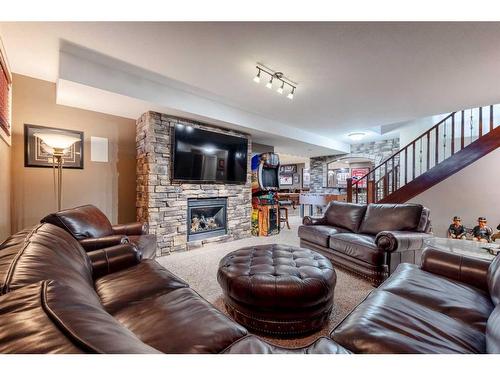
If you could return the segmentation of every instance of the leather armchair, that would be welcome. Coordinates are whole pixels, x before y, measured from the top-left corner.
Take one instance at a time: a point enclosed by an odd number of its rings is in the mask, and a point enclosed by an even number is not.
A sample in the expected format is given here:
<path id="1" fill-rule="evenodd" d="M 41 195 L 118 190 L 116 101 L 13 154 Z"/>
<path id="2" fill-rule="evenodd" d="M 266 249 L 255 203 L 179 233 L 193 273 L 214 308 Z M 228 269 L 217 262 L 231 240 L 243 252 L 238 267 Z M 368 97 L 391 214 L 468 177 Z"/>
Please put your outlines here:
<path id="1" fill-rule="evenodd" d="M 156 236 L 153 234 L 148 234 L 148 227 L 147 223 L 141 223 L 137 222 L 131 223 L 112 225 L 104 213 L 96 207 L 92 205 L 86 205 L 68 209 L 46 215 L 41 221 L 43 223 L 49 223 L 57 226 L 65 230 L 78 240 L 86 252 L 130 242 L 138 248 L 144 258 L 154 259 L 156 254 Z"/>

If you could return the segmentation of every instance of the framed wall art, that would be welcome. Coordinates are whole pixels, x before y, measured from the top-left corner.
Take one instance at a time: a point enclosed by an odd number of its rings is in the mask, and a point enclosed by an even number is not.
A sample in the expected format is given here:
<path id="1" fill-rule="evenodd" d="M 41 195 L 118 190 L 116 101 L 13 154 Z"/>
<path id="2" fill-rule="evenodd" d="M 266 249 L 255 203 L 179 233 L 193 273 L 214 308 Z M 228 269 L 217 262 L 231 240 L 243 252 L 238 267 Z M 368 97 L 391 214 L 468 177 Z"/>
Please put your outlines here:
<path id="1" fill-rule="evenodd" d="M 288 186 L 293 185 L 293 175 L 284 174 L 283 176 L 283 174 L 279 176 L 279 184 L 283 186 Z"/>
<path id="2" fill-rule="evenodd" d="M 24 129 L 25 163 L 25 167 L 40 167 L 53 168 L 53 149 L 45 144 L 40 138 L 34 136 L 35 133 L 51 133 L 79 138 L 81 140 L 75 143 L 66 150 L 63 157 L 63 168 L 76 169 L 84 169 L 84 133 L 79 131 L 25 124 Z"/>
<path id="3" fill-rule="evenodd" d="M 297 165 L 295 164 L 291 164 L 289 165 L 281 165 L 280 168 L 280 172 L 288 174 L 292 174 L 297 173 Z"/>
<path id="4" fill-rule="evenodd" d="M 5 140 L 5 141 L 9 146 L 11 143 L 11 118 L 12 96 L 12 78 L 8 64 L 6 54 L 1 39 L 0 41 L 0 138 Z"/>
<path id="5" fill-rule="evenodd" d="M 310 186 L 310 173 L 309 169 L 304 168 L 302 171 L 302 187 L 305 188 L 309 188 Z"/>

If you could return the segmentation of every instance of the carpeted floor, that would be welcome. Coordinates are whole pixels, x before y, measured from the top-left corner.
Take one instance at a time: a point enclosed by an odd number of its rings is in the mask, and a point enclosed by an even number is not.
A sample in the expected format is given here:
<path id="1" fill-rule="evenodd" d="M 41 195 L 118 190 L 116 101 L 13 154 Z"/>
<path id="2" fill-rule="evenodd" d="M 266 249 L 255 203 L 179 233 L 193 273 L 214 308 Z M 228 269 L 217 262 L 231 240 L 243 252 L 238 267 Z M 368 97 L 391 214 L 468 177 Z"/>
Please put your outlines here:
<path id="1" fill-rule="evenodd" d="M 266 237 L 255 237 L 231 242 L 211 244 L 198 249 L 174 254 L 158 258 L 158 262 L 183 279 L 202 296 L 217 307 L 221 311 L 227 314 L 225 310 L 222 298 L 222 291 L 217 282 L 216 277 L 219 260 L 228 253 L 240 247 L 272 243 L 279 243 L 299 246 L 299 240 L 297 234 L 297 229 L 301 219 L 297 215 L 290 217 L 291 230 L 283 229 L 278 236 Z M 268 341 L 286 347 L 296 347 L 309 344 L 317 338 L 328 334 L 336 324 L 342 320 L 356 305 L 364 299 L 373 288 L 371 284 L 341 270 L 336 269 L 337 277 L 334 299 L 334 307 L 328 325 L 318 332 L 306 337 L 290 339 L 283 339 L 264 337 Z"/>

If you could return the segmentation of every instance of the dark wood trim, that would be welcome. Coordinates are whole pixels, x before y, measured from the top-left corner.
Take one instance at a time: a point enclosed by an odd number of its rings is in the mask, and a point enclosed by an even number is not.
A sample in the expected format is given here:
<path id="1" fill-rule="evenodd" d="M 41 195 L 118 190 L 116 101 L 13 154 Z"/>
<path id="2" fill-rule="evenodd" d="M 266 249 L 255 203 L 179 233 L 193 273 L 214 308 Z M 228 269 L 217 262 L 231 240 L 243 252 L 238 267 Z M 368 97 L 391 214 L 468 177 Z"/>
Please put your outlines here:
<path id="1" fill-rule="evenodd" d="M 453 114 L 452 119 L 452 124 L 451 141 L 451 155 L 453 155 L 455 150 L 455 114 Z"/>
<path id="2" fill-rule="evenodd" d="M 461 112 L 461 149 L 465 148 L 464 147 L 464 143 L 465 127 L 465 112 L 463 109 Z"/>
<path id="3" fill-rule="evenodd" d="M 419 176 L 414 180 L 403 186 L 395 192 L 385 197 L 378 202 L 383 203 L 404 203 L 433 186 L 444 180 L 482 157 L 500 147 L 500 125 L 488 133 L 479 138 L 463 149 L 443 161 L 425 173 Z"/>

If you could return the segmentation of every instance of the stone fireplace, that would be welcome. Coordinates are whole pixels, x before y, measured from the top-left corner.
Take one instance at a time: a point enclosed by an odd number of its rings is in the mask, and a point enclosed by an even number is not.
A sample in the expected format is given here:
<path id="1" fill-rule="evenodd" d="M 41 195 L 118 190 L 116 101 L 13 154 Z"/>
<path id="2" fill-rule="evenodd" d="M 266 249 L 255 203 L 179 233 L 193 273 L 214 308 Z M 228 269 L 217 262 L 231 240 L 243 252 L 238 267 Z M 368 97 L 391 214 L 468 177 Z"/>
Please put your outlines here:
<path id="1" fill-rule="evenodd" d="M 188 236 L 187 238 L 188 242 L 226 235 L 227 231 L 227 216 L 226 212 L 227 204 L 227 198 L 208 198 L 198 199 L 188 199 L 187 226 Z"/>
<path id="2" fill-rule="evenodd" d="M 251 170 L 250 166 L 251 156 L 251 142 L 248 135 L 202 123 L 155 112 L 146 112 L 137 121 L 137 198 L 136 202 L 137 220 L 149 223 L 149 232 L 157 235 L 157 256 L 166 255 L 173 251 L 181 251 L 202 246 L 210 242 L 234 240 L 251 236 Z M 178 124 L 205 129 L 248 138 L 247 173 L 247 180 L 245 184 L 227 184 L 179 183 L 173 182 L 171 178 L 171 137 L 174 127 Z M 217 222 L 223 218 L 220 208 L 214 213 L 216 207 L 207 205 L 219 201 L 225 201 L 225 228 L 219 228 Z M 195 234 L 192 229 L 193 209 L 196 216 Z"/>

